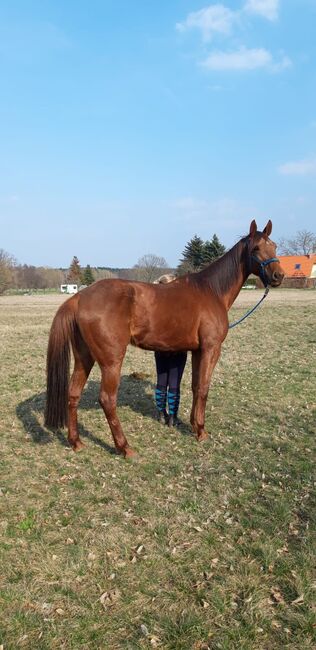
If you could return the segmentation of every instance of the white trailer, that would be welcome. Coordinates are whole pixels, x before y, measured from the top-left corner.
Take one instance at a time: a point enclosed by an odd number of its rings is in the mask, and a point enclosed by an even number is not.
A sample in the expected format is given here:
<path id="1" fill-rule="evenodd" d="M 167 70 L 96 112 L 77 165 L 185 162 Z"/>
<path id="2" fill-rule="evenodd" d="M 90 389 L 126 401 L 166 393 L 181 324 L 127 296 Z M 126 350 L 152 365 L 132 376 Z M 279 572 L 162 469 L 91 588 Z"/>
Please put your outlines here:
<path id="1" fill-rule="evenodd" d="M 60 289 L 61 293 L 72 294 L 74 294 L 78 292 L 78 285 L 76 284 L 62 284 L 60 287 Z"/>

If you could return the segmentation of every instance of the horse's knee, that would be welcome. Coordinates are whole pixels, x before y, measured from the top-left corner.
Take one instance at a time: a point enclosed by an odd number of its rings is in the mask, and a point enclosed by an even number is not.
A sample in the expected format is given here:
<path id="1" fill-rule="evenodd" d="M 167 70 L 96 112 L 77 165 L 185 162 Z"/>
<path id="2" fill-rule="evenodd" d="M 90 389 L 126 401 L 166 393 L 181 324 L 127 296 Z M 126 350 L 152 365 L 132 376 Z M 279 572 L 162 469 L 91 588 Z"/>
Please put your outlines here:
<path id="1" fill-rule="evenodd" d="M 208 395 L 208 390 L 209 390 L 208 386 L 201 386 L 201 387 L 197 389 L 197 400 L 202 401 L 200 402 L 205 403 L 207 399 Z"/>
<path id="2" fill-rule="evenodd" d="M 79 406 L 78 405 L 80 399 L 80 396 L 78 395 L 69 395 L 68 402 L 68 407 L 71 409 L 75 409 Z"/>
<path id="3" fill-rule="evenodd" d="M 115 396 L 109 394 L 102 391 L 101 392 L 99 398 L 99 402 L 101 406 L 107 415 L 110 415 L 114 413 L 116 408 L 116 400 Z"/>

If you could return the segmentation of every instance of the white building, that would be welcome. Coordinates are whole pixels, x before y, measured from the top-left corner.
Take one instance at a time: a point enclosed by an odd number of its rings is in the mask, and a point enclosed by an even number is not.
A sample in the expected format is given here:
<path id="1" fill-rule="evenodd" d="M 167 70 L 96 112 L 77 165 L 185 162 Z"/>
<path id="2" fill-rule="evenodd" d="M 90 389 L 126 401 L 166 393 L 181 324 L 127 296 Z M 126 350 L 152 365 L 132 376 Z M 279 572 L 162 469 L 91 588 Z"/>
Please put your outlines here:
<path id="1" fill-rule="evenodd" d="M 60 287 L 60 289 L 61 293 L 72 294 L 74 294 L 78 292 L 78 285 L 76 284 L 62 284 Z"/>

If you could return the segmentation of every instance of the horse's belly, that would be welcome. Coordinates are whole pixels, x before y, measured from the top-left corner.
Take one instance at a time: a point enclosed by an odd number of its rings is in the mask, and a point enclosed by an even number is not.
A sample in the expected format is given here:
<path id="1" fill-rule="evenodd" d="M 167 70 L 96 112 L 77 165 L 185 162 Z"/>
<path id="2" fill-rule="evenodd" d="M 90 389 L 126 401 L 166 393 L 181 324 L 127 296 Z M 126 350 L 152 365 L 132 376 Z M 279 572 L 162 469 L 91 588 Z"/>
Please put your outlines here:
<path id="1" fill-rule="evenodd" d="M 156 351 L 172 351 L 193 350 L 199 348 L 199 342 L 197 334 L 194 334 L 186 332 L 177 331 L 171 332 L 170 330 L 162 332 L 147 330 L 131 331 L 131 344 L 144 349 Z"/>

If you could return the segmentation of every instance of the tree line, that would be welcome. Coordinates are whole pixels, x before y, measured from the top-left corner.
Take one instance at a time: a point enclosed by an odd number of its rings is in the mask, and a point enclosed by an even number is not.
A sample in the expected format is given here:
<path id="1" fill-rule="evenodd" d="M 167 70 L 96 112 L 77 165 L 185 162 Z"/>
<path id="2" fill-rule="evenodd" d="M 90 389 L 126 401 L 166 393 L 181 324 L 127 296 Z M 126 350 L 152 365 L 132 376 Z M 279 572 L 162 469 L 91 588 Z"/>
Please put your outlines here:
<path id="1" fill-rule="evenodd" d="M 205 265 L 213 260 L 225 251 L 225 247 L 220 242 L 215 234 L 212 240 L 204 242 L 201 238 L 195 235 L 186 246 L 177 269 L 169 267 L 164 257 L 148 254 L 140 258 L 132 268 L 122 269 L 93 268 L 88 264 L 85 268 L 81 267 L 78 257 L 74 256 L 68 269 L 55 269 L 43 267 L 37 267 L 30 265 L 19 265 L 12 256 L 2 249 L 0 251 L 0 294 L 8 289 L 25 290 L 34 290 L 57 289 L 63 284 L 74 284 L 87 286 L 100 279 L 115 277 L 125 279 L 153 282 L 161 275 L 167 273 L 175 273 L 180 274 L 197 271 Z"/>
<path id="2" fill-rule="evenodd" d="M 152 282 L 164 273 L 173 273 L 180 275 L 190 272 L 196 272 L 225 253 L 225 248 L 215 233 L 211 239 L 204 241 L 196 235 L 186 244 L 177 268 L 170 268 L 165 258 L 152 254 L 147 254 L 140 258 L 132 268 L 122 269 L 113 269 L 105 267 L 92 267 L 88 265 L 82 269 L 78 258 L 74 256 L 68 269 L 58 269 L 18 264 L 11 254 L 0 248 L 0 295 L 9 289 L 20 290 L 36 290 L 59 289 L 61 284 L 89 285 L 95 281 L 101 279 L 115 277 L 119 278 Z M 297 231 L 296 236 L 290 239 L 282 238 L 278 243 L 278 253 L 285 255 L 304 255 L 316 252 L 316 234 L 305 230 Z"/>

